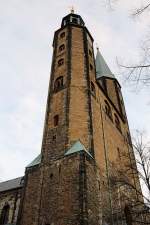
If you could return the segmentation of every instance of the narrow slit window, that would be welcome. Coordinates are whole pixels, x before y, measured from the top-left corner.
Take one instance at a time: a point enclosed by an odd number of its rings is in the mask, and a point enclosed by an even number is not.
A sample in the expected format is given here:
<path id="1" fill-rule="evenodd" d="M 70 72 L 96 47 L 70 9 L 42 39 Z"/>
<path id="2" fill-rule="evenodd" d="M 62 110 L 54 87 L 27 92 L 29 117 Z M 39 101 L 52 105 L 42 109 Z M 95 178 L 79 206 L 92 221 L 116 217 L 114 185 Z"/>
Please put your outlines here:
<path id="1" fill-rule="evenodd" d="M 96 96 L 96 92 L 94 83 L 92 81 L 91 84 L 91 93 L 95 96 Z"/>
<path id="2" fill-rule="evenodd" d="M 92 58 L 92 52 L 93 51 L 89 50 L 89 54 Z"/>
<path id="3" fill-rule="evenodd" d="M 91 63 L 90 66 L 90 70 L 93 70 L 93 67 Z"/>
<path id="4" fill-rule="evenodd" d="M 101 188 L 100 181 L 98 181 L 98 187 L 100 191 Z"/>
<path id="5" fill-rule="evenodd" d="M 54 118 L 54 125 L 55 127 L 58 126 L 59 122 L 59 115 L 55 115 Z"/>
<path id="6" fill-rule="evenodd" d="M 127 133 L 127 140 L 128 144 L 132 146 L 132 142 L 131 137 L 128 131 Z"/>
<path id="7" fill-rule="evenodd" d="M 53 177 L 53 173 L 51 173 L 50 176 L 51 180 Z"/>
<path id="8" fill-rule="evenodd" d="M 115 114 L 114 113 L 115 119 L 115 124 L 117 129 L 121 132 L 121 126 L 120 121 L 117 115 Z"/>
<path id="9" fill-rule="evenodd" d="M 105 100 L 105 112 L 110 119 L 112 120 L 112 113 L 111 108 L 108 102 Z"/>
<path id="10" fill-rule="evenodd" d="M 55 141 L 56 141 L 56 135 L 53 135 L 53 136 L 52 140 Z"/>

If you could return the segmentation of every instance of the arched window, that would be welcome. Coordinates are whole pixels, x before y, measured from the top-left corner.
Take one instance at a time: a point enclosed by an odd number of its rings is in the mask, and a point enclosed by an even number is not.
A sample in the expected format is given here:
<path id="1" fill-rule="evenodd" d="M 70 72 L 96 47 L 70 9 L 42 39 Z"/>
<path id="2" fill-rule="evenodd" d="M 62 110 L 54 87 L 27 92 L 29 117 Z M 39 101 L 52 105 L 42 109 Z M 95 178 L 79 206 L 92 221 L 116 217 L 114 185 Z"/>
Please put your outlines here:
<path id="1" fill-rule="evenodd" d="M 72 19 L 72 23 L 77 24 L 78 24 L 78 19 L 74 17 Z"/>
<path id="2" fill-rule="evenodd" d="M 62 32 L 60 35 L 60 37 L 61 39 L 65 37 L 65 32 Z"/>
<path id="3" fill-rule="evenodd" d="M 64 59 L 60 59 L 59 61 L 58 59 L 58 66 L 60 66 L 64 64 Z"/>
<path id="4" fill-rule="evenodd" d="M 107 101 L 105 99 L 105 111 L 108 117 L 112 120 L 112 113 L 111 108 Z"/>
<path id="5" fill-rule="evenodd" d="M 132 225 L 132 216 L 129 206 L 125 206 L 124 211 L 126 223 L 128 225 Z"/>
<path id="6" fill-rule="evenodd" d="M 96 95 L 95 86 L 93 82 L 91 80 L 91 92 L 95 97 Z"/>
<path id="7" fill-rule="evenodd" d="M 63 51 L 65 49 L 65 45 L 63 43 L 59 48 L 59 52 Z"/>
<path id="8" fill-rule="evenodd" d="M 115 119 L 115 124 L 118 130 L 121 132 L 121 126 L 120 121 L 117 115 L 115 114 L 114 113 Z"/>
<path id="9" fill-rule="evenodd" d="M 9 214 L 10 206 L 9 205 L 5 205 L 2 210 L 0 220 L 0 225 L 7 224 L 9 219 Z"/>
<path id="10" fill-rule="evenodd" d="M 57 78 L 54 83 L 54 91 L 56 91 L 60 90 L 63 86 L 63 76 L 61 76 Z"/>
<path id="11" fill-rule="evenodd" d="M 54 125 L 55 127 L 58 126 L 59 120 L 59 115 L 55 115 L 54 118 Z"/>

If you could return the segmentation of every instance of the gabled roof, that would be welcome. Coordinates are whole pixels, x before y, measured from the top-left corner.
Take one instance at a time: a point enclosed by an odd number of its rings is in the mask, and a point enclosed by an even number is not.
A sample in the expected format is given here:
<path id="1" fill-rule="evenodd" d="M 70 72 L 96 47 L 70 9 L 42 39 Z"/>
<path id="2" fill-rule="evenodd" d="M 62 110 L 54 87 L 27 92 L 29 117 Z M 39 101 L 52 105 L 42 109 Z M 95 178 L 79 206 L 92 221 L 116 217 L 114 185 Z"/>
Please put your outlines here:
<path id="1" fill-rule="evenodd" d="M 85 147 L 80 141 L 80 140 L 77 141 L 72 145 L 70 149 L 69 148 L 65 154 L 65 156 L 79 152 L 83 151 L 87 153 L 89 156 L 93 158 L 93 156 L 87 151 Z"/>
<path id="2" fill-rule="evenodd" d="M 3 182 L 0 183 L 0 192 L 7 191 L 13 189 L 21 188 L 23 186 L 23 182 L 21 181 L 23 181 L 23 177 L 19 177 L 14 179 L 13 179 Z"/>
<path id="3" fill-rule="evenodd" d="M 115 79 L 115 77 L 112 73 L 104 59 L 99 50 L 99 48 L 97 48 L 96 63 L 96 78 L 98 79 L 102 77 L 106 77 Z"/>
<path id="4" fill-rule="evenodd" d="M 41 163 L 41 154 L 40 154 L 29 164 L 28 164 L 26 168 L 31 167 L 32 167 Z"/>

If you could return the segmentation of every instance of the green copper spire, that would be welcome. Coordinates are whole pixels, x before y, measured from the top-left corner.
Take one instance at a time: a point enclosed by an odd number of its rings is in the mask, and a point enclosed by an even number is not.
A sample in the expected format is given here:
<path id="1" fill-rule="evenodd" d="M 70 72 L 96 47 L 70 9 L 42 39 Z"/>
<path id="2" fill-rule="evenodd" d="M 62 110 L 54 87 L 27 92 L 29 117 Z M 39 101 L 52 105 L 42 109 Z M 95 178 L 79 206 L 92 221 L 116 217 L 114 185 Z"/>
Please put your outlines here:
<path id="1" fill-rule="evenodd" d="M 115 77 L 112 73 L 105 61 L 99 50 L 99 48 L 97 48 L 96 63 L 96 77 L 97 79 L 102 77 L 106 77 L 115 79 Z"/>

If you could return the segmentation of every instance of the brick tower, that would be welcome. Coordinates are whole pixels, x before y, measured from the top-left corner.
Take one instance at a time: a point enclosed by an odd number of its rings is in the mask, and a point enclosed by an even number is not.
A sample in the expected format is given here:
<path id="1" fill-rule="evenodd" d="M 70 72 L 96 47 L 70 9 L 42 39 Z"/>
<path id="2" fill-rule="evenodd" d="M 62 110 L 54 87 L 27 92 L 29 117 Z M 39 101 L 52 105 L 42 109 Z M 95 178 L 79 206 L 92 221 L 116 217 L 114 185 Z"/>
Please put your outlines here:
<path id="1" fill-rule="evenodd" d="M 128 125 L 121 90 L 120 84 L 110 70 L 98 49 L 96 59 L 94 58 L 93 39 L 80 15 L 72 13 L 63 18 L 60 29 L 55 32 L 53 44 L 53 55 L 49 89 L 47 103 L 42 148 L 41 155 L 36 158 L 26 169 L 24 188 L 18 220 L 18 225 L 83 225 L 122 224 L 133 224 L 130 212 L 131 204 L 140 198 L 138 193 L 141 191 L 137 174 L 133 173 L 128 173 L 128 179 L 139 192 L 131 190 L 127 185 L 119 185 L 113 180 L 126 170 L 125 164 L 135 162 L 132 147 Z M 125 159 L 123 155 L 129 156 Z"/>

